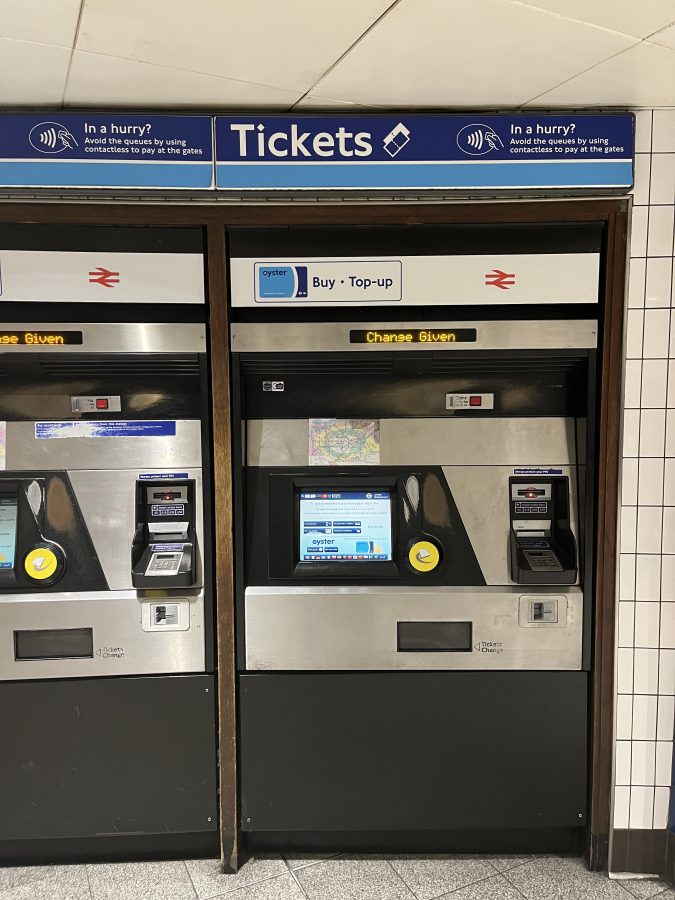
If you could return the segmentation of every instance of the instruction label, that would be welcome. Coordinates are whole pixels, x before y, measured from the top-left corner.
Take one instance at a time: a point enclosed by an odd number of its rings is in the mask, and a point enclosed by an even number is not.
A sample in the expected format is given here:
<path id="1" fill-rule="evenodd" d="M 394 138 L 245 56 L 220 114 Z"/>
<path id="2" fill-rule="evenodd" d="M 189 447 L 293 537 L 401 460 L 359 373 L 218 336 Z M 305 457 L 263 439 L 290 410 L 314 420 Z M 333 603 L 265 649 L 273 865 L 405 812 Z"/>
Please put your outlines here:
<path id="1" fill-rule="evenodd" d="M 163 437 L 176 435 L 176 421 L 107 421 L 103 422 L 65 421 L 58 422 L 35 422 L 35 439 L 85 438 L 134 437 Z"/>

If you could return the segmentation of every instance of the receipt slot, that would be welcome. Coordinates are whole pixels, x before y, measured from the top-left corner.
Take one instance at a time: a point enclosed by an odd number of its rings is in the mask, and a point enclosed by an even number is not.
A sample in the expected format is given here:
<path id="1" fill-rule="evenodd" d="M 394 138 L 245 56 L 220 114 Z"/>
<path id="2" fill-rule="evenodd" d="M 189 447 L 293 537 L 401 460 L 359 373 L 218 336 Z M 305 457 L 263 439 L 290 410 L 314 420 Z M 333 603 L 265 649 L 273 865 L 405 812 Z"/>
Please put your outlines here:
<path id="1" fill-rule="evenodd" d="M 176 481 L 137 481 L 136 488 L 137 525 L 132 548 L 132 584 L 138 588 L 165 588 L 194 587 L 197 583 L 196 569 L 194 480 Z"/>

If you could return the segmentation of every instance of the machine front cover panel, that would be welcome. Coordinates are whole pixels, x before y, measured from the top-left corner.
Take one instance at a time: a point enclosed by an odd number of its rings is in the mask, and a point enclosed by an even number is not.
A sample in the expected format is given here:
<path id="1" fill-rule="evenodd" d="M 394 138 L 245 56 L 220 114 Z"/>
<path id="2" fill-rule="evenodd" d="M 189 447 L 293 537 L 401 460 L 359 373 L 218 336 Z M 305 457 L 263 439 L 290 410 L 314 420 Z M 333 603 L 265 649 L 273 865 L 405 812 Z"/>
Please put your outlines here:
<path id="1" fill-rule="evenodd" d="M 588 721 L 587 714 L 588 676 L 583 672 L 444 673 L 353 673 L 251 674 L 240 677 L 241 727 L 240 758 L 241 788 L 241 827 L 246 831 L 382 830 L 459 829 L 582 827 L 586 821 Z"/>
<path id="2" fill-rule="evenodd" d="M 213 676 L 204 675 L 188 677 L 146 677 L 27 682 L 0 685 L 0 719 L 9 725 L 0 746 L 0 840 L 33 842 L 42 838 L 91 838 L 180 834 L 187 832 L 213 832 L 215 837 L 218 821 L 214 694 Z M 24 896 L 36 897 L 30 890 Z"/>

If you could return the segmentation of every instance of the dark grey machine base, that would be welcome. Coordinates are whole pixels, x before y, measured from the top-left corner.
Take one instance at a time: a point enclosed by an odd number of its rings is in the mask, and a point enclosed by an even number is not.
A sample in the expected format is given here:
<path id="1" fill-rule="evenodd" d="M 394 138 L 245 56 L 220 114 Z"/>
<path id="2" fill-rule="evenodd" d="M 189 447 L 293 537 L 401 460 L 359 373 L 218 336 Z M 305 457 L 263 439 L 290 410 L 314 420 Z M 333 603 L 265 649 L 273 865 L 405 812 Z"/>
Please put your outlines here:
<path id="1" fill-rule="evenodd" d="M 585 844 L 585 828 L 570 829 L 511 829 L 398 831 L 302 832 L 249 832 L 244 835 L 244 853 L 251 855 L 265 851 L 304 853 L 349 853 L 372 852 L 395 853 L 483 853 L 563 853 L 582 855 Z"/>
<path id="2" fill-rule="evenodd" d="M 464 851 L 485 850 L 485 840 L 498 849 L 531 850 L 537 843 L 532 835 L 540 831 L 546 849 L 565 851 L 585 829 L 586 817 L 588 721 L 587 716 L 587 674 L 580 672 L 454 672 L 293 673 L 247 674 L 240 677 L 240 752 L 242 829 L 248 842 L 279 841 L 278 833 L 305 833 L 299 843 L 308 847 L 309 834 L 325 848 L 347 842 L 346 834 L 371 834 L 370 850 L 387 831 L 399 837 L 386 845 L 401 851 L 446 846 L 438 835 L 455 833 L 454 846 Z"/>
<path id="3" fill-rule="evenodd" d="M 4 841 L 0 842 L 0 866 L 45 865 L 56 864 L 110 862 L 190 858 L 216 858 L 220 856 L 219 841 L 217 831 L 185 834 L 135 835 L 115 837 L 105 836 L 92 838 Z"/>
<path id="4" fill-rule="evenodd" d="M 217 852 L 217 825 L 216 732 L 214 680 L 212 675 L 187 675 L 4 683 L 0 685 L 0 720 L 3 724 L 3 738 L 0 742 L 0 862 L 130 858 Z"/>

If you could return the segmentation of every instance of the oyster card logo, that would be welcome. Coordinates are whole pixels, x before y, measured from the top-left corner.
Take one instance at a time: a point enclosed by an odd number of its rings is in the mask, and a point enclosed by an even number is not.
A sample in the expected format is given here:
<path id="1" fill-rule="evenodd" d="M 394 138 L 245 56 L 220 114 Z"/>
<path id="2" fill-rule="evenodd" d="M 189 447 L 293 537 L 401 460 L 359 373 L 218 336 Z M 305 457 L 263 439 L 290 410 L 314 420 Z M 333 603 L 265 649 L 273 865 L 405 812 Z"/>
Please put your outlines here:
<path id="1" fill-rule="evenodd" d="M 308 288 L 307 267 L 302 265 L 259 265 L 257 269 L 257 298 L 261 300 L 267 300 L 302 299 L 308 297 Z"/>

